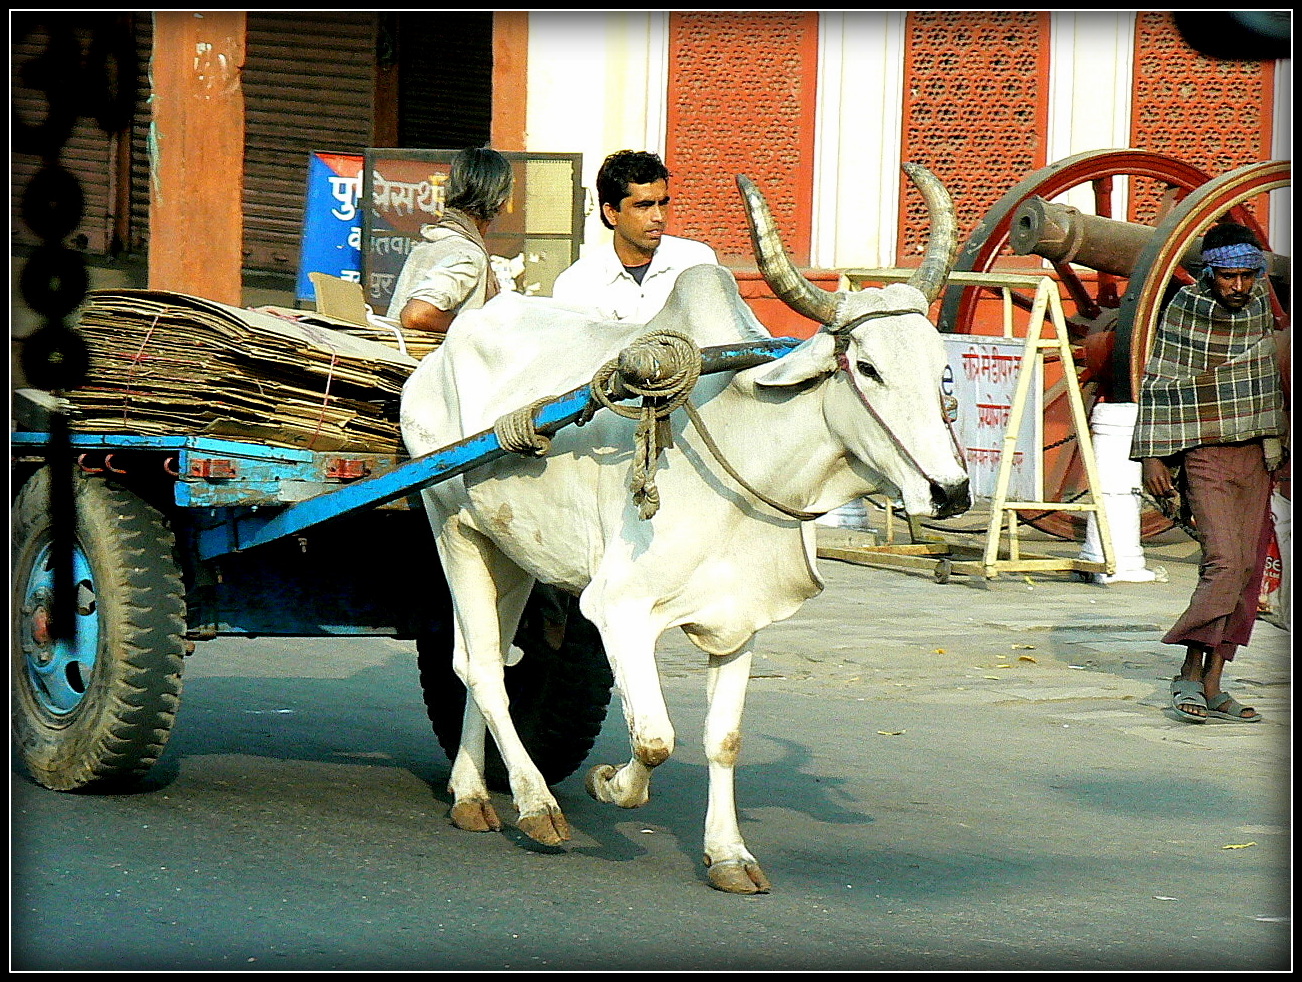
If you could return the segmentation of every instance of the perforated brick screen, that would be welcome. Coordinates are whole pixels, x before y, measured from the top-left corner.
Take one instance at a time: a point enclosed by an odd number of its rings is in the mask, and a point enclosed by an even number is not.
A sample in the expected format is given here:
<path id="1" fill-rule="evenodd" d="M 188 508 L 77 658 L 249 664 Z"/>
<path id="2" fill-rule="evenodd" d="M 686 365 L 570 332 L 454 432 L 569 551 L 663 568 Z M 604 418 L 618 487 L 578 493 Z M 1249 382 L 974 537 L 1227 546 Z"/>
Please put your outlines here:
<path id="1" fill-rule="evenodd" d="M 798 265 L 808 262 L 812 206 L 813 144 L 818 22 L 816 13 L 775 11 L 674 12 L 670 19 L 669 103 L 666 155 L 674 201 L 671 232 L 710 243 L 725 263 L 753 264 L 746 221 L 734 178 L 739 171 L 753 178 L 765 194 L 787 246 Z"/>
<path id="2" fill-rule="evenodd" d="M 1239 166 L 1270 159 L 1274 72 L 1273 62 L 1210 59 L 1187 46 L 1168 11 L 1149 11 L 1137 13 L 1131 143 L 1136 148 L 1166 154 L 1198 167 L 1214 178 Z M 1162 189 L 1149 186 L 1136 188 L 1129 207 L 1129 220 L 1154 225 Z"/>
<path id="3" fill-rule="evenodd" d="M 1005 192 L 1047 162 L 1044 138 L 1047 128 L 1049 14 L 1042 12 L 1009 11 L 912 11 L 906 19 L 906 57 L 902 158 L 926 166 L 946 185 L 955 201 L 961 243 L 969 238 L 975 226 Z M 926 209 L 919 194 L 906 182 L 902 196 L 898 258 L 903 264 L 920 259 L 928 228 Z"/>

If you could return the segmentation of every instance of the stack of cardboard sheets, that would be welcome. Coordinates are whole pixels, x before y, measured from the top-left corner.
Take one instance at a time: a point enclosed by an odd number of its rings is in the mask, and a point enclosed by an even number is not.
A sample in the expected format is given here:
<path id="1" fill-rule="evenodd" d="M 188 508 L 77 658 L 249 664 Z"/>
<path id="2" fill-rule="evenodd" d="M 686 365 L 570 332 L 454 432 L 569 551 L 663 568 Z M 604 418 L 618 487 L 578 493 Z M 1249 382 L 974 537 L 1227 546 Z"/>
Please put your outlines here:
<path id="1" fill-rule="evenodd" d="M 71 427 L 76 431 L 220 436 L 312 450 L 390 453 L 401 450 L 398 413 L 401 388 L 419 360 L 392 347 L 343 331 L 177 293 L 142 290 L 92 291 L 79 313 L 78 327 L 90 351 L 89 382 L 65 394 L 71 406 Z"/>
<path id="2" fill-rule="evenodd" d="M 255 310 L 295 322 L 320 326 L 343 332 L 357 338 L 376 342 L 409 355 L 419 361 L 439 346 L 445 338 L 445 334 L 387 326 L 382 322 L 357 323 L 331 316 L 323 313 L 276 306 L 261 306 Z"/>

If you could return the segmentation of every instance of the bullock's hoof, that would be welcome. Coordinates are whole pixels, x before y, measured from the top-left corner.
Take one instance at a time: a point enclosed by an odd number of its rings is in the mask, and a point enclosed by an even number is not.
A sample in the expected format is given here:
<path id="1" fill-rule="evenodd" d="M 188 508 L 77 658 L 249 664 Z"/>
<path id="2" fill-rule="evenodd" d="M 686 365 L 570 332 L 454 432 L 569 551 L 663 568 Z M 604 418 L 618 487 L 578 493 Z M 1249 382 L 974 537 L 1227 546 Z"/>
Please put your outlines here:
<path id="1" fill-rule="evenodd" d="M 639 782 L 636 773 L 628 787 L 621 787 L 619 781 L 621 770 L 611 765 L 597 765 L 590 769 L 585 778 L 585 787 L 590 796 L 599 802 L 615 804 L 620 807 L 630 809 L 644 806 L 649 800 L 649 788 L 644 779 Z M 635 762 L 625 767 L 630 768 L 641 766 Z"/>
<path id="2" fill-rule="evenodd" d="M 534 841 L 547 846 L 556 846 L 570 839 L 570 831 L 567 822 L 559 809 L 553 808 L 545 813 L 518 817 L 517 827 Z"/>
<path id="3" fill-rule="evenodd" d="M 720 891 L 736 894 L 766 894 L 771 892 L 771 883 L 756 861 L 730 860 L 712 863 L 707 855 L 705 862 L 708 868 L 708 878 L 711 886 Z"/>
<path id="4" fill-rule="evenodd" d="M 486 800 L 468 800 L 454 803 L 450 813 L 451 822 L 462 830 L 478 832 L 501 831 L 502 825 L 491 804 Z"/>
<path id="5" fill-rule="evenodd" d="M 608 802 L 612 799 L 608 796 L 603 796 L 601 789 L 615 777 L 617 770 L 613 765 L 596 765 L 589 770 L 585 778 L 585 789 L 592 798 L 598 801 Z"/>

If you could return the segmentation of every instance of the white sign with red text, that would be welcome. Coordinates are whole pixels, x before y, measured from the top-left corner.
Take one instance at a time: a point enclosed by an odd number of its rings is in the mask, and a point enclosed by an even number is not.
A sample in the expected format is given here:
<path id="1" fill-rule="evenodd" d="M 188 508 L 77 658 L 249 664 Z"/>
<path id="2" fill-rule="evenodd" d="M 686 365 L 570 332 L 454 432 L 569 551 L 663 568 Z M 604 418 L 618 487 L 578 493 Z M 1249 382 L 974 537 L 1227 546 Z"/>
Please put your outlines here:
<path id="1" fill-rule="evenodd" d="M 942 388 L 958 400 L 958 421 L 953 425 L 969 474 L 972 497 L 989 500 L 994 497 L 1012 406 L 1023 359 L 1025 340 L 969 335 L 945 335 L 948 366 Z M 1013 451 L 1013 460 L 1006 500 L 1036 501 L 1040 493 L 1037 472 L 1041 465 L 1043 390 L 1038 359 L 1030 358 L 1029 369 L 1033 372 Z"/>

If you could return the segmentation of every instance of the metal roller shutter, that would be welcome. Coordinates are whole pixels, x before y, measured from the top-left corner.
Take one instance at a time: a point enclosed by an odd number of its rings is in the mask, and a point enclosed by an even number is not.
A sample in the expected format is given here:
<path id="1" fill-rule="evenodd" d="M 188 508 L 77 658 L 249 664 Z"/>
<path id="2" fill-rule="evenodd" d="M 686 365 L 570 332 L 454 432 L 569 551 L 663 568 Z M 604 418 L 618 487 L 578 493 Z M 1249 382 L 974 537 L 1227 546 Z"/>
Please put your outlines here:
<path id="1" fill-rule="evenodd" d="M 137 53 L 142 72 L 142 78 L 136 112 L 132 124 L 132 140 L 130 164 L 130 221 L 127 240 L 128 251 L 142 257 L 147 254 L 149 235 L 149 220 L 151 169 L 150 139 L 152 115 L 149 67 L 152 57 L 153 33 L 153 15 L 149 13 L 136 14 L 135 28 Z"/>
<path id="2" fill-rule="evenodd" d="M 401 80 L 399 98 L 399 145 L 405 148 L 446 149 L 456 150 L 488 144 L 491 132 L 492 104 L 492 56 L 493 16 L 491 12 L 448 11 L 433 13 L 402 13 L 398 18 L 397 46 Z"/>
<path id="3" fill-rule="evenodd" d="M 119 180 L 116 161 L 117 139 L 106 133 L 94 119 L 85 114 L 79 118 L 61 152 L 58 162 L 79 180 L 84 199 L 83 215 L 77 231 L 68 238 L 67 244 L 94 253 L 106 253 L 114 244 L 115 193 Z M 42 14 L 27 14 L 14 20 L 11 53 L 11 105 L 15 120 L 38 128 L 46 117 L 45 93 L 27 85 L 28 75 L 49 50 L 50 34 Z M 60 26 L 71 25 L 74 43 L 63 56 L 72 62 L 66 70 L 93 72 L 90 55 L 92 36 L 96 30 L 108 32 L 114 28 L 112 15 L 80 14 L 60 17 Z M 11 153 L 11 199 L 14 209 L 11 238 L 12 245 L 31 246 L 38 241 L 21 219 L 18 209 L 25 187 L 41 166 L 40 158 L 30 153 Z M 146 60 L 139 64 L 137 106 L 146 106 Z M 86 75 L 82 85 L 104 87 L 103 78 L 93 79 Z M 88 103 L 82 107 L 87 114 L 94 111 Z M 148 14 L 134 16 L 148 19 Z"/>
<path id="4" fill-rule="evenodd" d="M 248 12 L 246 62 L 243 77 L 246 118 L 246 139 L 243 201 L 245 270 L 294 275 L 299 264 L 308 157 L 312 150 L 360 154 L 371 140 L 375 81 L 376 14 L 368 12 Z"/>

